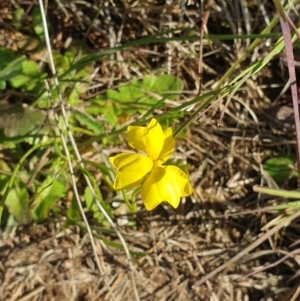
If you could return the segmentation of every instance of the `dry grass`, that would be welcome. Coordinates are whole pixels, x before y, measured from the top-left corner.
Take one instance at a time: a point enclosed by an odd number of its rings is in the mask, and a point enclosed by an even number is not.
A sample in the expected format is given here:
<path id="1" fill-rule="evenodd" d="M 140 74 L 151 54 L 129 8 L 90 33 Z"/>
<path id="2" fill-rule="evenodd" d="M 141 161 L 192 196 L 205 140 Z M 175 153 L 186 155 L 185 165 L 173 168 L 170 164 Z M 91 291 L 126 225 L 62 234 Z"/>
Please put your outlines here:
<path id="1" fill-rule="evenodd" d="M 190 288 L 196 281 L 240 252 L 264 232 L 260 229 L 276 216 L 270 213 L 251 211 L 271 204 L 275 200 L 256 195 L 252 189 L 254 184 L 264 183 L 259 174 L 262 162 L 267 158 L 280 154 L 285 155 L 295 151 L 294 135 L 288 117 L 282 120 L 275 108 L 291 103 L 289 93 L 283 90 L 288 79 L 285 64 L 281 57 L 277 57 L 257 76 L 248 80 L 226 106 L 227 99 L 220 99 L 199 115 L 190 128 L 184 141 L 178 141 L 176 157 L 186 160 L 190 165 L 190 174 L 195 192 L 193 196 L 183 202 L 177 211 L 162 206 L 153 212 L 141 212 L 136 215 L 137 227 L 121 227 L 121 231 L 135 255 L 135 275 L 140 300 L 215 300 L 282 300 L 300 300 L 298 280 L 286 283 L 298 270 L 299 255 L 288 259 L 276 266 L 248 277 L 243 276 L 280 259 L 282 255 L 293 250 L 290 245 L 299 239 L 299 221 L 270 239 L 235 265 L 228 266 L 226 270 L 196 289 Z M 114 296 L 107 291 L 96 270 L 93 254 L 87 236 L 76 228 L 65 229 L 62 221 L 50 221 L 41 225 L 20 226 L 8 236 L 3 235 L 0 241 L 0 300 L 10 301 L 17 300 L 135 300 L 123 251 L 106 246 L 101 240 L 97 240 L 98 254 L 105 267 L 106 276 Z M 169 5 L 162 1 L 114 1 L 109 2 L 98 12 L 96 1 L 50 1 L 48 8 L 49 18 L 53 27 L 51 39 L 55 48 L 60 49 L 69 37 L 82 40 L 85 36 L 91 51 L 111 47 L 174 28 L 187 27 L 197 29 L 200 17 L 200 8 L 196 1 L 189 1 L 189 5 L 182 1 L 171 1 Z M 182 102 L 193 98 L 198 94 L 199 82 L 197 53 L 200 41 L 173 41 L 168 43 L 152 44 L 127 48 L 96 64 L 99 70 L 94 79 L 100 88 L 90 90 L 84 97 L 88 98 L 120 83 L 135 78 L 140 78 L 146 73 L 159 74 L 166 71 L 184 80 L 186 94 Z M 233 1 L 240 9 L 221 0 L 213 2 L 207 27 L 210 34 L 226 34 L 259 33 L 275 14 L 271 1 Z M 204 73 L 202 93 L 210 91 L 221 77 L 246 49 L 249 44 L 248 40 L 237 39 L 233 41 L 204 41 Z M 11 27 L 6 17 L 8 11 L 15 9 L 11 2 L 1 4 L 0 19 L 0 33 L 10 38 L 0 42 L 15 50 L 16 41 L 20 33 Z M 269 51 L 263 40 L 253 54 L 236 71 L 237 75 L 252 60 L 256 60 Z M 296 183 L 289 180 L 285 188 L 296 188 Z M 118 242 L 115 235 L 105 235 L 108 240 Z M 29 9 L 29 4 L 20 0 L 16 3 Z M 225 114 L 219 126 L 220 116 L 224 109 Z M 30 28 L 25 28 L 23 34 L 30 34 Z M 179 30 L 175 35 L 183 35 Z"/>

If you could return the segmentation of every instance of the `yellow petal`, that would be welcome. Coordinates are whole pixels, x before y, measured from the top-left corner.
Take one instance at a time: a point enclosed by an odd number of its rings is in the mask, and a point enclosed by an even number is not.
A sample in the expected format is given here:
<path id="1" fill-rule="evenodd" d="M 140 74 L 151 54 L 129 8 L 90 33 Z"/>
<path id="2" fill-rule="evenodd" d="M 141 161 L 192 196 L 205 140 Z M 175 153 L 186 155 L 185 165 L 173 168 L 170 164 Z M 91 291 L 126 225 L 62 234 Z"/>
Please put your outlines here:
<path id="1" fill-rule="evenodd" d="M 172 130 L 172 128 L 168 127 L 164 132 L 164 144 L 161 152 L 159 156 L 159 160 L 163 163 L 168 160 L 174 151 L 175 145 L 175 141 L 173 137 Z"/>
<path id="2" fill-rule="evenodd" d="M 152 171 L 150 175 L 146 180 L 142 186 L 141 192 L 141 196 L 147 210 L 152 210 L 163 201 L 165 201 L 175 208 L 177 208 L 179 204 L 181 197 L 190 195 L 193 191 L 193 190 L 189 182 L 188 177 L 181 169 L 175 166 L 163 166 L 161 167 L 155 167 Z"/>
<path id="3" fill-rule="evenodd" d="M 131 189 L 136 187 L 141 184 L 146 175 L 150 172 L 153 166 L 151 159 L 143 155 L 137 154 L 131 154 L 123 153 L 116 156 L 108 158 L 110 162 L 117 170 L 117 172 L 113 187 L 113 188 L 117 190 L 126 189 Z"/>
<path id="4" fill-rule="evenodd" d="M 130 146 L 138 150 L 145 152 L 149 156 L 151 160 L 155 161 L 158 157 L 163 147 L 164 143 L 164 134 L 160 125 L 157 120 L 153 118 L 150 122 L 146 127 L 136 126 L 129 126 L 127 130 L 127 139 Z"/>

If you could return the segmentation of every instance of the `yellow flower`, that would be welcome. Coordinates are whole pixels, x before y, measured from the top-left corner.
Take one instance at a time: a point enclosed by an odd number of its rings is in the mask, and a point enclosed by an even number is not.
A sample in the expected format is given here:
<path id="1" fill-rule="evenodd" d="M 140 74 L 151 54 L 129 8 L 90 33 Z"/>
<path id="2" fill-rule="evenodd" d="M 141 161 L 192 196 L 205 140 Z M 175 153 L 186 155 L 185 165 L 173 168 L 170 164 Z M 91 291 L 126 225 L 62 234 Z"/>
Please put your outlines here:
<path id="1" fill-rule="evenodd" d="M 165 166 L 163 164 L 169 159 L 175 148 L 175 141 L 172 135 L 172 128 L 167 128 L 164 132 L 157 120 L 153 118 L 149 124 L 145 127 L 137 126 L 129 126 L 127 130 L 127 139 L 130 146 L 135 149 L 143 152 L 145 154 L 135 154 L 123 153 L 109 158 L 112 165 L 116 168 L 117 172 L 113 187 L 117 190 L 128 189 L 132 189 L 141 185 L 141 196 L 147 210 L 152 210 L 162 202 L 166 201 L 175 208 L 178 207 L 181 197 L 190 195 L 193 191 L 186 174 L 178 167 L 169 165 Z"/>

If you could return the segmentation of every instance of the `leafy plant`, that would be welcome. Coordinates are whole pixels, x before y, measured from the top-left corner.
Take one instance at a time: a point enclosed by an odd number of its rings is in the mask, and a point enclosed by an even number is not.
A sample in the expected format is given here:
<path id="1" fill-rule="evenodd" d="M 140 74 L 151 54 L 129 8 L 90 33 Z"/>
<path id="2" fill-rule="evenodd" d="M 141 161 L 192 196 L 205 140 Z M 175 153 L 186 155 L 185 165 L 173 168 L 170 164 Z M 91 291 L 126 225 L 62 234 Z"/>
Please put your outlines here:
<path id="1" fill-rule="evenodd" d="M 183 84 L 181 80 L 173 76 L 164 74 L 159 76 L 147 75 L 142 80 L 134 80 L 122 85 L 116 89 L 109 89 L 104 96 L 98 96 L 91 100 L 89 104 L 86 106 L 85 111 L 90 114 L 96 116 L 102 115 L 111 127 L 115 127 L 125 119 L 125 120 L 129 118 L 134 114 L 138 113 L 146 115 L 149 115 L 152 110 L 160 108 L 164 105 L 166 99 L 172 100 L 174 101 L 181 93 L 183 88 Z"/>
<path id="2" fill-rule="evenodd" d="M 127 104 L 127 112 L 135 112 L 144 113 L 148 111 L 151 107 L 156 105 L 161 99 L 168 99 L 173 100 L 182 92 L 183 84 L 181 80 L 173 76 L 169 75 L 161 75 L 157 76 L 151 75 L 147 75 L 141 80 L 134 80 L 126 84 L 121 86 L 116 90 L 109 89 L 107 92 L 107 98 L 116 102 L 120 104 Z M 160 107 L 164 104 L 162 103 L 164 102 L 160 103 Z"/>
<path id="3" fill-rule="evenodd" d="M 80 95 L 86 92 L 90 84 L 93 72 L 93 64 L 91 64 L 84 66 L 80 69 L 75 70 L 67 76 L 62 75 L 66 70 L 70 69 L 79 57 L 83 57 L 88 56 L 88 49 L 78 41 L 74 40 L 71 44 L 66 51 L 62 54 L 56 51 L 53 51 L 53 56 L 55 65 L 57 69 L 57 74 L 60 80 L 59 89 L 63 96 L 64 100 L 67 103 L 73 106 L 78 106 L 80 97 Z M 49 108 L 49 99 L 48 92 L 44 91 L 37 99 L 37 103 L 40 108 Z M 53 99 L 57 99 L 58 96 L 56 87 L 52 86 L 51 90 L 51 94 Z"/>

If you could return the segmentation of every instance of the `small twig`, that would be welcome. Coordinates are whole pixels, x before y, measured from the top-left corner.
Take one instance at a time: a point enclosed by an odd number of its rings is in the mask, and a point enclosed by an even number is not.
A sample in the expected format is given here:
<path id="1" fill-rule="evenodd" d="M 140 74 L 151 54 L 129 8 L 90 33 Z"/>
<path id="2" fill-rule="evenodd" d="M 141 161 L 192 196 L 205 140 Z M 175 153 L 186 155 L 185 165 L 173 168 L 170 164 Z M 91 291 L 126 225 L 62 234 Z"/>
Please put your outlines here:
<path id="1" fill-rule="evenodd" d="M 206 26 L 210 14 L 210 10 L 213 0 L 208 0 L 207 4 L 204 11 L 203 16 L 201 19 L 200 24 L 200 30 L 199 49 L 199 60 L 198 65 L 199 81 L 199 93 L 200 95 L 202 90 L 203 76 L 203 40 L 204 30 Z"/>
<path id="2" fill-rule="evenodd" d="M 258 273 L 262 272 L 278 265 L 282 262 L 286 260 L 288 258 L 292 258 L 294 254 L 295 255 L 300 253 L 300 248 L 289 253 L 282 258 L 278 260 L 277 261 L 267 265 L 268 266 L 263 267 L 252 272 L 247 274 L 244 276 L 242 277 L 249 277 Z M 275 253 L 279 251 L 274 250 L 273 252 Z"/>
<path id="3" fill-rule="evenodd" d="M 59 84 L 51 48 L 46 18 L 42 0 L 39 0 L 39 4 L 41 12 L 42 19 L 45 36 L 45 40 L 48 53 L 49 57 L 49 62 L 53 77 L 63 118 L 65 130 L 66 130 L 75 154 L 75 156 L 81 169 L 86 169 L 82 159 L 73 136 L 69 126 L 67 118 L 64 104 L 61 93 L 59 88 Z M 126 243 L 123 237 L 117 228 L 115 224 L 109 215 L 106 211 L 102 206 L 96 195 L 94 188 L 88 176 L 83 172 L 83 176 L 92 194 L 96 204 L 98 208 L 109 223 L 117 235 L 120 241 L 124 248 L 125 253 L 129 263 L 130 275 L 136 300 L 139 301 L 139 296 L 137 291 L 136 284 L 133 272 L 133 267 L 130 254 Z M 62 129 L 59 128 L 63 145 L 67 160 L 69 169 L 71 175 L 71 179 L 73 188 L 80 211 L 88 232 L 96 262 L 100 273 L 104 276 L 104 273 L 101 266 L 97 253 L 92 232 L 86 217 L 83 211 L 82 205 L 79 196 L 78 191 L 75 180 L 75 175 L 65 137 L 64 137 Z M 111 294 L 114 300 L 116 299 L 107 281 L 106 277 L 103 278 L 108 290 Z M 57 112 L 54 109 L 54 115 L 59 125 Z"/>
<path id="4" fill-rule="evenodd" d="M 298 184 L 300 187 L 300 121 L 299 123 L 300 118 L 299 114 L 298 97 L 298 93 L 296 77 L 294 58 L 293 51 L 293 46 L 291 38 L 290 29 L 290 24 L 292 24 L 291 20 L 287 16 L 281 4 L 278 0 L 273 0 L 275 6 L 277 10 L 282 30 L 285 47 L 286 53 L 287 63 L 291 88 L 292 99 L 293 105 L 295 124 L 296 134 L 296 141 L 297 149 L 296 147 L 297 158 L 298 180 Z"/>
<path id="5" fill-rule="evenodd" d="M 282 228 L 293 221 L 295 219 L 299 217 L 300 217 L 300 211 L 299 211 L 288 217 L 276 226 L 263 235 L 259 238 L 253 243 L 235 256 L 227 262 L 220 266 L 198 281 L 191 287 L 193 288 L 197 288 L 195 287 L 199 286 L 223 270 L 230 264 L 232 264 L 236 262 L 242 258 L 251 251 L 261 244 L 270 237 Z"/>

